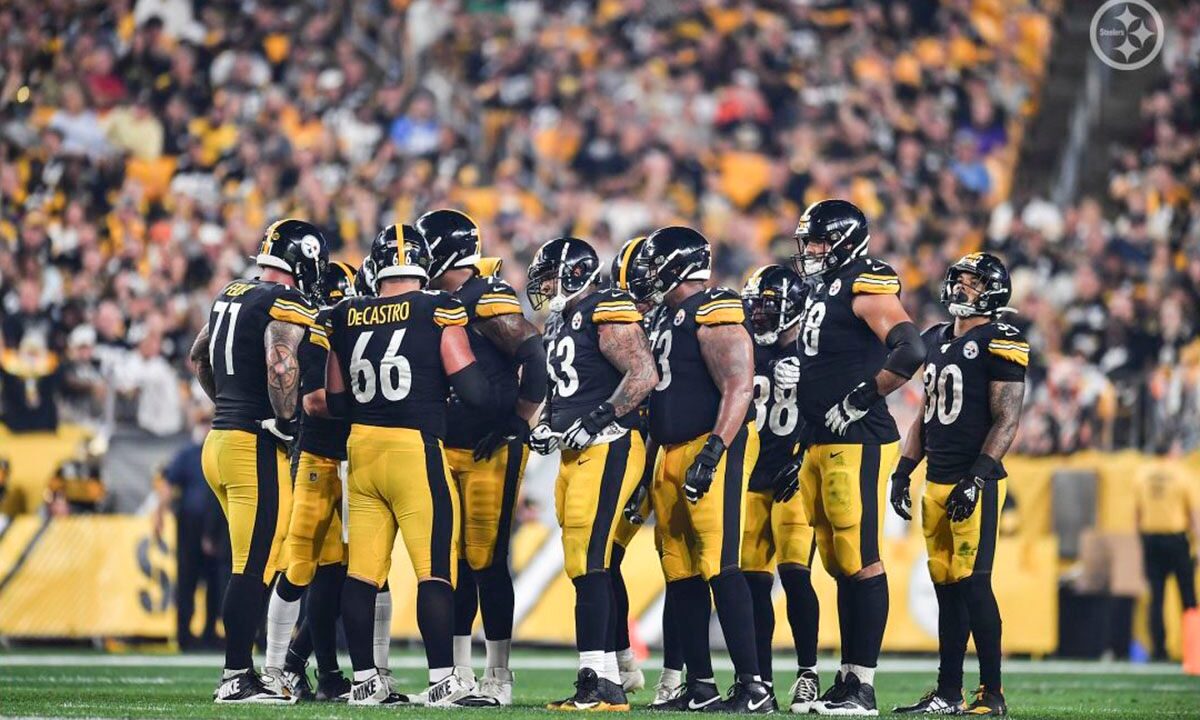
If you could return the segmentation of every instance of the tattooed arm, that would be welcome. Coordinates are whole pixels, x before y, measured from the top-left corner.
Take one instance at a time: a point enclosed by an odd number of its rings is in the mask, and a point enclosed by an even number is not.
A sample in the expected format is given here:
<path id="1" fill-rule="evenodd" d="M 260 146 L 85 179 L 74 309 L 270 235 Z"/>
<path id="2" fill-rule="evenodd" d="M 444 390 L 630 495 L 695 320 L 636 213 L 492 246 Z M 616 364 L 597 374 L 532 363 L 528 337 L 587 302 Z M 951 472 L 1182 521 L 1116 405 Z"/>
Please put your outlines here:
<path id="1" fill-rule="evenodd" d="M 297 349 L 305 331 L 302 326 L 280 321 L 272 321 L 267 325 L 265 336 L 268 393 L 271 404 L 277 418 L 289 419 L 295 416 L 300 377 Z"/>
<path id="2" fill-rule="evenodd" d="M 544 397 L 548 379 L 546 368 L 544 347 L 538 329 L 520 313 L 509 313 L 477 321 L 471 326 L 498 347 L 501 351 L 518 362 L 520 369 L 520 388 L 515 410 L 520 417 L 528 422 L 534 418 Z"/>
<path id="3" fill-rule="evenodd" d="M 728 324 L 700 327 L 697 333 L 701 353 L 710 375 L 722 395 L 713 434 L 719 436 L 726 446 L 731 444 L 744 423 L 753 395 L 754 357 L 750 336 L 741 325 Z"/>
<path id="4" fill-rule="evenodd" d="M 197 335 L 190 352 L 190 357 L 196 368 L 197 379 L 209 399 L 215 402 L 216 394 L 215 381 L 209 355 L 210 335 L 210 329 L 207 322 Z"/>
<path id="5" fill-rule="evenodd" d="M 615 415 L 620 418 L 635 410 L 658 382 L 658 374 L 645 332 L 639 323 L 603 323 L 598 326 L 599 344 L 602 354 L 615 367 L 623 373 L 623 378 L 607 401 L 613 406 Z"/>
<path id="6" fill-rule="evenodd" d="M 1011 446 L 1019 425 L 1024 395 L 1025 382 L 994 381 L 989 381 L 989 405 L 993 421 L 982 447 L 981 453 L 997 461 L 1001 460 Z"/>

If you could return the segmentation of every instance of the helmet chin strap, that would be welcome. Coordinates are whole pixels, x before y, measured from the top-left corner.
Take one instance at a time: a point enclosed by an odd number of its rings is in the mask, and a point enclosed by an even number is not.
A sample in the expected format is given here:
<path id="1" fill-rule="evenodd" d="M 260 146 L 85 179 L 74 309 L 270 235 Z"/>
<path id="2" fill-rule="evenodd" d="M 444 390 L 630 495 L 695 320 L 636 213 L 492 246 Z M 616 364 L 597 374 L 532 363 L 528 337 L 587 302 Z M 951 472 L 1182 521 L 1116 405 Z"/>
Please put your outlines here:
<path id="1" fill-rule="evenodd" d="M 564 296 L 561 291 L 562 287 L 562 280 L 560 276 L 556 294 L 549 302 L 548 307 L 551 312 L 562 312 L 570 301 L 577 297 L 590 287 L 595 281 L 599 273 L 598 269 L 591 274 L 580 289 L 568 295 Z"/>

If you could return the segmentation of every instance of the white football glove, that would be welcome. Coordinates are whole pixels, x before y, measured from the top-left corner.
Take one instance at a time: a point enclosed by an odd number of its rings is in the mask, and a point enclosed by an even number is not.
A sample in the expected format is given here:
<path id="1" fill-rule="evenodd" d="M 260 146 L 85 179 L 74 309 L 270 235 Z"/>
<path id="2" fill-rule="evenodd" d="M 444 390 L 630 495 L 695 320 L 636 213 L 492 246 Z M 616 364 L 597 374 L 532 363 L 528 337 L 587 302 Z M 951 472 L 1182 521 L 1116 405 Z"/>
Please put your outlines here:
<path id="1" fill-rule="evenodd" d="M 291 426 L 294 424 L 289 421 L 282 421 L 272 417 L 271 419 L 259 421 L 260 428 L 270 433 L 284 443 L 291 443 L 294 439 L 294 431 Z"/>
<path id="2" fill-rule="evenodd" d="M 777 388 L 782 391 L 787 391 L 793 389 L 798 383 L 800 377 L 799 358 L 793 357 L 787 357 L 779 360 L 776 364 L 774 370 L 774 383 Z"/>
<path id="3" fill-rule="evenodd" d="M 541 455 L 547 455 L 551 454 L 558 449 L 559 441 L 559 436 L 552 431 L 548 424 L 542 423 L 533 428 L 530 434 L 528 445 L 532 451 Z"/>
<path id="4" fill-rule="evenodd" d="M 874 379 L 860 383 L 839 403 L 828 410 L 825 417 L 826 427 L 837 435 L 844 435 L 849 426 L 866 415 L 874 403 L 879 400 L 879 396 Z"/>

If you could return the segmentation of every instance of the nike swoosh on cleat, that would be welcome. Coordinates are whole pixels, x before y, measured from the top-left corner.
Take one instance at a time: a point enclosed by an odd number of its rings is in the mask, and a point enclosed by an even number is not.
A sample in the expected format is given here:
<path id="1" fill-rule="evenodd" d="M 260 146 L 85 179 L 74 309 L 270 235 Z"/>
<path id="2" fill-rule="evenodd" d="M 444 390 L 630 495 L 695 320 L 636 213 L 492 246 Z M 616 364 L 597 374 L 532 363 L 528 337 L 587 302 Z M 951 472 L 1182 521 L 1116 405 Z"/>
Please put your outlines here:
<path id="1" fill-rule="evenodd" d="M 756 711 L 760 708 L 764 706 L 770 700 L 770 696 L 768 695 L 758 702 L 748 701 L 748 709 L 752 711 Z"/>
<path id="2" fill-rule="evenodd" d="M 721 698 L 717 695 L 697 705 L 695 700 L 689 700 L 688 705 L 688 710 L 696 710 L 701 709 L 715 702 Z"/>

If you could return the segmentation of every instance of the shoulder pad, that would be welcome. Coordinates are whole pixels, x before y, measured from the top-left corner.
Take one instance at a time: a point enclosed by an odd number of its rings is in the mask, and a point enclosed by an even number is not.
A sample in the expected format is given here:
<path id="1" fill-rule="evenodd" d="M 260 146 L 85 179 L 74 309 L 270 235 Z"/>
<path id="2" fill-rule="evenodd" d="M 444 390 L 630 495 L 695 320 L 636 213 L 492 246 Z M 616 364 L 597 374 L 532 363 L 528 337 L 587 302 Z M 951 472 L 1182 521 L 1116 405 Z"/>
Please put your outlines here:
<path id="1" fill-rule="evenodd" d="M 900 294 L 900 283 L 899 278 L 895 271 L 888 263 L 872 258 L 863 258 L 854 264 L 852 275 L 852 294 Z"/>
<path id="2" fill-rule="evenodd" d="M 623 291 L 611 288 L 599 291 L 595 295 L 596 299 L 593 306 L 591 317 L 592 322 L 597 324 L 608 323 L 634 323 L 642 321 L 642 315 L 637 309 L 633 299 L 629 294 Z"/>
<path id="3" fill-rule="evenodd" d="M 988 346 L 988 352 L 994 356 L 1015 363 L 1025 368 L 1028 364 L 1030 347 L 1022 332 L 1014 326 L 1004 323 L 997 322 L 992 324 Z"/>
<path id="4" fill-rule="evenodd" d="M 444 293 L 439 293 L 439 297 L 434 298 L 433 320 L 439 327 L 466 326 L 468 318 L 466 310 L 462 302 L 451 295 Z"/>
<path id="5" fill-rule="evenodd" d="M 745 311 L 741 295 L 727 288 L 718 287 L 708 289 L 703 292 L 704 297 L 696 308 L 695 316 L 698 325 L 740 324 L 745 321 Z"/>
<path id="6" fill-rule="evenodd" d="M 274 320 L 310 327 L 316 325 L 319 311 L 303 294 L 293 288 L 284 287 L 276 295 L 268 311 L 270 317 Z"/>

